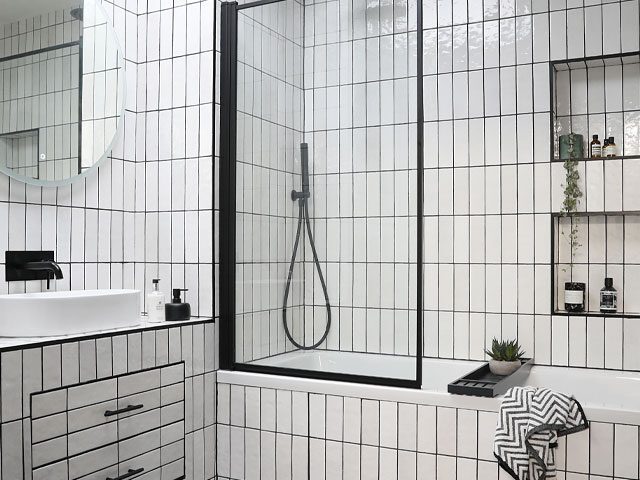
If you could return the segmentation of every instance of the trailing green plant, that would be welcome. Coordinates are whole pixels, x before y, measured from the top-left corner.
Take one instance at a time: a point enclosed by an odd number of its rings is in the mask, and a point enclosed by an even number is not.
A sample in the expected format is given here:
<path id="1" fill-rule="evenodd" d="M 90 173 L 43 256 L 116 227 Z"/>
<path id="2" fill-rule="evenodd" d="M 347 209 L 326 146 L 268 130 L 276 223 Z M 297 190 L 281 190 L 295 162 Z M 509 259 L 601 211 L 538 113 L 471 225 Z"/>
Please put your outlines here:
<path id="1" fill-rule="evenodd" d="M 520 360 L 526 354 L 521 348 L 517 340 L 499 340 L 493 337 L 491 350 L 485 350 L 485 352 L 488 356 L 497 361 L 503 361 L 510 362 Z"/>
<path id="2" fill-rule="evenodd" d="M 579 229 L 577 223 L 570 216 L 576 212 L 583 194 L 579 184 L 580 174 L 577 167 L 579 163 L 573 155 L 572 143 L 569 150 L 570 157 L 564 161 L 564 166 L 566 177 L 564 188 L 564 198 L 561 213 L 563 217 L 569 217 L 570 223 L 570 230 L 568 234 L 563 228 L 562 234 L 569 243 L 570 251 L 570 266 L 573 268 L 576 252 L 581 245 L 579 242 Z M 565 267 L 562 271 L 566 271 Z"/>

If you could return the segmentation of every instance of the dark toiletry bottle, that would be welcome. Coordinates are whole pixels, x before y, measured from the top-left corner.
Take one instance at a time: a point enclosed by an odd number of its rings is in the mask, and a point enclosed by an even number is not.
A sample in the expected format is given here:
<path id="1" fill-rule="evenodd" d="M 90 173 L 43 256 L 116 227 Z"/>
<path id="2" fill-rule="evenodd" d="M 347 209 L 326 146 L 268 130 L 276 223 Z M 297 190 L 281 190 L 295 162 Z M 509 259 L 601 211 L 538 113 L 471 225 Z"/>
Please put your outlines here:
<path id="1" fill-rule="evenodd" d="M 616 157 L 617 155 L 617 147 L 614 140 L 614 137 L 609 137 L 608 142 L 607 152 L 606 156 L 609 157 Z"/>
<path id="2" fill-rule="evenodd" d="M 584 312 L 585 298 L 586 284 L 582 282 L 565 282 L 564 302 L 565 310 L 568 312 Z"/>
<path id="3" fill-rule="evenodd" d="M 593 158 L 598 158 L 602 157 L 602 145 L 598 138 L 598 135 L 593 135 L 592 140 L 590 144 L 590 157 Z"/>
<path id="4" fill-rule="evenodd" d="M 601 156 L 603 157 L 607 157 L 608 156 L 609 148 L 609 139 L 607 138 L 605 138 L 602 147 L 602 152 Z"/>
<path id="5" fill-rule="evenodd" d="M 187 289 L 173 289 L 173 295 L 172 302 L 165 305 L 165 313 L 166 321 L 182 321 L 189 320 L 191 315 L 190 303 L 183 303 L 181 297 L 181 292 L 187 292 Z"/>
<path id="6" fill-rule="evenodd" d="M 613 286 L 613 279 L 608 276 L 605 280 L 605 286 L 601 289 L 600 294 L 600 311 L 603 313 L 617 313 L 617 290 Z"/>

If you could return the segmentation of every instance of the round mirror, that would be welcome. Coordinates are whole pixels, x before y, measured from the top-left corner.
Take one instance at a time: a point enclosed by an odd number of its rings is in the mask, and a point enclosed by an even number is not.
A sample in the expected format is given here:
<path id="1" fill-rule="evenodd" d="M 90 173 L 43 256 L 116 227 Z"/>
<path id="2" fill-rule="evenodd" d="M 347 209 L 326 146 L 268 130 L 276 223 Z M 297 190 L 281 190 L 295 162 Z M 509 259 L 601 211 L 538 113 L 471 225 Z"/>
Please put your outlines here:
<path id="1" fill-rule="evenodd" d="M 110 20 L 101 4 L 96 0 L 0 0 L 0 171 L 20 181 L 39 186 L 60 186 L 86 176 L 106 159 L 119 132 L 123 119 L 125 90 L 123 54 Z"/>

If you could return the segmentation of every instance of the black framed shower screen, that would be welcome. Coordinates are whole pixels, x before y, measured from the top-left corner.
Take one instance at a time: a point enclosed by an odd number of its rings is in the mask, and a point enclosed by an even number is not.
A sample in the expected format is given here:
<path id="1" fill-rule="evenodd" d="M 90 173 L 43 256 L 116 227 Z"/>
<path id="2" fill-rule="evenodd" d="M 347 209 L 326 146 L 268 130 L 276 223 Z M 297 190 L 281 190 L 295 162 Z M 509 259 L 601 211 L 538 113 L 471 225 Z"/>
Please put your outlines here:
<path id="1" fill-rule="evenodd" d="M 415 354 L 415 379 L 395 378 L 372 375 L 352 374 L 255 364 L 237 361 L 236 350 L 237 248 L 238 239 L 236 222 L 237 210 L 237 167 L 238 127 L 237 123 L 238 105 L 238 16 L 242 10 L 286 2 L 292 0 L 259 0 L 247 3 L 223 2 L 221 6 L 220 123 L 219 143 L 220 149 L 219 202 L 220 211 L 219 230 L 219 268 L 220 288 L 219 354 L 221 369 L 359 383 L 412 388 L 421 388 L 422 381 L 423 331 L 423 226 L 424 170 L 424 117 L 423 94 L 423 19 L 422 2 L 418 1 L 416 5 L 417 46 L 416 65 L 416 153 L 415 157 L 416 179 L 415 187 L 416 193 L 415 217 L 416 225 L 415 285 L 408 285 L 415 288 L 415 312 L 409 307 L 409 317 L 414 316 L 416 337 Z"/>

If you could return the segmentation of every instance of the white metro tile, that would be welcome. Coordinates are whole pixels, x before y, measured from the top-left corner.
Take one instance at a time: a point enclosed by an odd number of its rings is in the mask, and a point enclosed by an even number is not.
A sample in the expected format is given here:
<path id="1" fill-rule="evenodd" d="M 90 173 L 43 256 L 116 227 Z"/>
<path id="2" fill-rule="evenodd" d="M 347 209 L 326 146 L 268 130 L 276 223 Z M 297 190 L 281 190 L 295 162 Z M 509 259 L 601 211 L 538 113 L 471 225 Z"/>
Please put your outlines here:
<path id="1" fill-rule="evenodd" d="M 613 475 L 614 453 L 614 425 L 607 423 L 591 422 L 590 426 L 591 452 L 598 452 L 592 455 L 590 461 L 590 473 L 593 474 L 607 476 Z"/>
<path id="2" fill-rule="evenodd" d="M 390 402 L 384 401 L 380 403 L 380 447 L 397 448 L 398 437 L 397 439 L 398 431 L 398 406 L 396 402 Z"/>
<path id="3" fill-rule="evenodd" d="M 450 428 L 437 428 L 437 444 L 438 454 L 453 455 L 455 456 L 457 451 L 456 441 L 457 435 L 456 429 L 457 419 L 456 409 L 441 407 L 437 407 L 437 419 L 438 425 L 442 426 L 445 425 L 450 426 Z"/>
<path id="4" fill-rule="evenodd" d="M 371 400 L 362 400 L 362 443 L 366 445 L 379 445 L 380 416 L 379 418 L 380 410 L 379 402 Z"/>
<path id="5" fill-rule="evenodd" d="M 638 463 L 639 445 L 638 427 L 633 425 L 615 425 L 615 435 L 614 470 L 613 472 L 616 477 L 637 478 L 639 465 Z"/>

